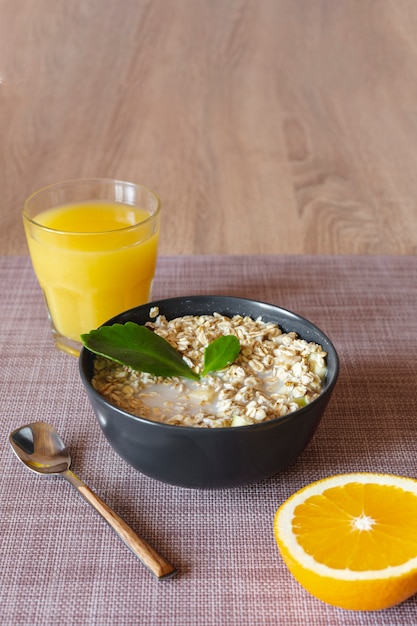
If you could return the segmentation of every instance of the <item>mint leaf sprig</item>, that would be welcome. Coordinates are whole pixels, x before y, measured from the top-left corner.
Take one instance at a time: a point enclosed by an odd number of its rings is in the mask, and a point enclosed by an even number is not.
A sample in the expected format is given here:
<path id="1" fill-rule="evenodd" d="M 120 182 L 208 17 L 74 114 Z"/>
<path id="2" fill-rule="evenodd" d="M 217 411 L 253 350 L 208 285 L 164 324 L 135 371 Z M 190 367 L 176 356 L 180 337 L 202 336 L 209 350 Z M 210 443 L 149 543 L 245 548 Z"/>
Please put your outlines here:
<path id="1" fill-rule="evenodd" d="M 240 351 L 240 343 L 236 336 L 232 335 L 220 336 L 207 346 L 204 353 L 203 373 L 199 374 L 189 367 L 180 354 L 170 343 L 156 333 L 131 321 L 124 324 L 115 324 L 101 327 L 80 336 L 85 347 L 92 352 L 138 371 L 146 372 L 155 376 L 170 377 L 178 376 L 198 381 L 209 373 L 222 369 L 233 362 L 237 357 Z"/>

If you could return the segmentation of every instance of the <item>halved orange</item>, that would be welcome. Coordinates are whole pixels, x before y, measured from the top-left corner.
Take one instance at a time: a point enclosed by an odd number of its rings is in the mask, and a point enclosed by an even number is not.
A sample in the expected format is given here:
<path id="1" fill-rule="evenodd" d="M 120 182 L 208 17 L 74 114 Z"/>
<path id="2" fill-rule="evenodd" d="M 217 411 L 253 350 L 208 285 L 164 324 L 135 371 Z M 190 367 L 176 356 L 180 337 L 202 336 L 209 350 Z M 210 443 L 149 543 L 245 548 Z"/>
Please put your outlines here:
<path id="1" fill-rule="evenodd" d="M 403 601 L 417 592 L 417 481 L 409 478 L 383 474 L 365 473 L 354 473 L 333 476 L 308 485 L 294 494 L 277 509 L 274 521 L 274 535 L 284 561 L 296 580 L 309 592 L 321 600 L 335 606 L 355 610 L 377 610 L 387 608 Z"/>

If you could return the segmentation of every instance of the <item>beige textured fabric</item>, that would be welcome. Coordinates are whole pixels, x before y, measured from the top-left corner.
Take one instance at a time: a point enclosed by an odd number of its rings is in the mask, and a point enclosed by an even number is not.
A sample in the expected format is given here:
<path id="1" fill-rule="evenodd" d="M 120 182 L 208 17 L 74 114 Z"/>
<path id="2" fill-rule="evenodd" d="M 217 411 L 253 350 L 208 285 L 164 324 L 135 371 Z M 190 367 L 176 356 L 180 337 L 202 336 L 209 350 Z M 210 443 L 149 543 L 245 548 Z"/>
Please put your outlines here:
<path id="1" fill-rule="evenodd" d="M 303 455 L 287 470 L 272 479 L 250 487 L 220 491 L 193 491 L 161 484 L 136 472 L 115 455 L 107 444 L 92 413 L 79 378 L 77 360 L 54 349 L 41 293 L 27 257 L 0 257 L 0 350 L 2 365 L 0 372 L 1 431 L 0 444 L 0 623 L 6 625 L 116 625 L 243 626 L 289 624 L 327 625 L 332 624 L 385 625 L 417 623 L 417 596 L 397 607 L 378 613 L 353 613 L 327 606 L 307 594 L 289 575 L 276 549 L 272 531 L 274 512 L 283 500 L 307 483 L 335 473 L 362 470 L 417 476 L 417 259 L 413 257 L 176 257 L 159 259 L 154 289 L 154 298 L 202 293 L 223 294 L 250 297 L 277 304 L 310 318 L 330 336 L 339 352 L 341 363 L 340 379 L 317 434 Z M 155 581 L 101 519 L 63 479 L 37 477 L 18 463 L 8 443 L 8 433 L 22 424 L 42 419 L 53 423 L 72 452 L 74 470 L 115 509 L 181 570 L 177 577 L 166 581 Z"/>

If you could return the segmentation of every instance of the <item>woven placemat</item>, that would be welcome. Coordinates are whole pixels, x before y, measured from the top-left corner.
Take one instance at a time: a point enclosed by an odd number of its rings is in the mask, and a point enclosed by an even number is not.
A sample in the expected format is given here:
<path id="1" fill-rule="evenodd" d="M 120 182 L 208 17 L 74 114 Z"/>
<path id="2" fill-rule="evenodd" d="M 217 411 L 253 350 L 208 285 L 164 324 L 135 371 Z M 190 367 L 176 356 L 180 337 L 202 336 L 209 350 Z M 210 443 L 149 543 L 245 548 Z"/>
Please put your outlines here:
<path id="1" fill-rule="evenodd" d="M 54 349 L 42 296 L 27 257 L 0 257 L 0 351 L 2 362 L 0 373 L 1 422 L 0 453 L 2 468 L 0 482 L 0 623 L 6 625 L 174 625 L 241 626 L 291 624 L 327 625 L 332 624 L 384 625 L 417 623 L 417 597 L 389 610 L 376 613 L 353 613 L 327 606 L 307 594 L 289 574 L 279 556 L 271 529 L 276 508 L 292 493 L 311 481 L 339 472 L 378 471 L 417 477 L 417 363 L 417 260 L 413 257 L 267 257 L 176 257 L 159 259 L 154 288 L 154 298 L 205 293 L 234 295 L 264 300 L 297 312 L 320 326 L 336 345 L 341 363 L 339 382 L 314 439 L 299 459 L 279 476 L 250 487 L 217 491 L 189 490 L 169 486 L 143 476 L 125 464 L 110 448 L 94 418 L 79 377 L 77 360 Z M 62 435 L 72 453 L 74 470 L 112 507 L 180 569 L 174 579 L 159 582 L 150 575 L 111 530 L 63 479 L 37 477 L 18 463 L 8 443 L 9 432 L 21 425 L 36 420 L 50 421 Z"/>

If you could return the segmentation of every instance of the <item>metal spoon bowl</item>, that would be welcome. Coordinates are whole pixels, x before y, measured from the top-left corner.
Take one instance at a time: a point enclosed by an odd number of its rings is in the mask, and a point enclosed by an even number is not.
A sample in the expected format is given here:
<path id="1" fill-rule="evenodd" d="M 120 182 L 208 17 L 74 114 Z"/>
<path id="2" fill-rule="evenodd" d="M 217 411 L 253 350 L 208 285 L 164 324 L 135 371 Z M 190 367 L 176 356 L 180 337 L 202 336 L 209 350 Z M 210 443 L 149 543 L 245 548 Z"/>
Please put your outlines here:
<path id="1" fill-rule="evenodd" d="M 63 440 L 51 425 L 45 422 L 36 422 L 24 426 L 12 432 L 9 438 L 12 449 L 20 460 L 31 470 L 36 473 L 46 475 L 60 475 L 73 485 L 89 504 L 99 512 L 106 521 L 132 551 L 151 572 L 160 579 L 170 577 L 176 573 L 176 569 L 149 544 L 135 533 L 131 527 L 114 511 L 110 508 L 77 476 L 70 469 L 71 459 Z"/>

